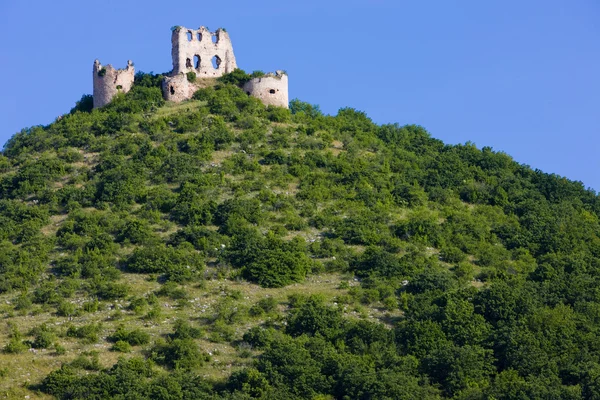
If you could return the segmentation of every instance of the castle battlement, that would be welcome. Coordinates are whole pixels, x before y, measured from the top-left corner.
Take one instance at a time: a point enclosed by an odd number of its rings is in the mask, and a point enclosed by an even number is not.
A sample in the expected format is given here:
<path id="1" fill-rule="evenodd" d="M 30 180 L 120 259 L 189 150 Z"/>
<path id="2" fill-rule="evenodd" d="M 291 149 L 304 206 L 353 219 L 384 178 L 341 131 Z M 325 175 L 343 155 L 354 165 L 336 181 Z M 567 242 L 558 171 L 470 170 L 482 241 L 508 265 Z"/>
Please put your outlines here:
<path id="1" fill-rule="evenodd" d="M 162 83 L 163 96 L 168 101 L 178 102 L 191 99 L 195 91 L 202 87 L 202 79 L 219 77 L 225 74 L 233 72 L 237 67 L 232 44 L 228 33 L 222 28 L 212 32 L 203 26 L 196 30 L 178 26 L 172 28 L 171 40 L 173 69 L 164 79 Z M 126 69 L 116 70 L 110 65 L 103 67 L 97 59 L 94 63 L 94 108 L 101 107 L 110 102 L 117 93 L 129 91 L 133 84 L 135 74 L 133 64 L 130 60 Z M 277 71 L 251 80 L 244 85 L 244 90 L 249 95 L 260 99 L 264 104 L 288 108 L 288 75 L 281 71 Z M 196 80 L 188 79 L 187 74 L 192 72 L 196 75 Z"/>

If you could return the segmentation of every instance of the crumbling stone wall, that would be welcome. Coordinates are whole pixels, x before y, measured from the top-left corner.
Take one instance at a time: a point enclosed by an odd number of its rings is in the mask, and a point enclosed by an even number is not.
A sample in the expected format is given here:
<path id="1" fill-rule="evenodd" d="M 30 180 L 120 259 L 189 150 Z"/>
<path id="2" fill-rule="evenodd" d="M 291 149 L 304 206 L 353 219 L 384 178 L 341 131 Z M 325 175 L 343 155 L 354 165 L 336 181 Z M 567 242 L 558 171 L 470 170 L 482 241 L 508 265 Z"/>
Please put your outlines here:
<path id="1" fill-rule="evenodd" d="M 237 66 L 231 41 L 227 32 L 223 29 L 219 29 L 215 32 L 210 32 L 207 28 L 202 26 L 198 30 L 194 30 L 182 27 L 175 27 L 172 32 L 172 49 L 173 69 L 171 76 L 192 71 L 196 73 L 199 78 L 212 77 L 218 77 L 231 72 L 238 67 Z"/>
<path id="2" fill-rule="evenodd" d="M 165 77 L 162 83 L 162 87 L 163 97 L 168 101 L 179 102 L 190 99 L 198 88 L 198 86 L 188 80 L 186 74 L 181 73 L 177 75 Z"/>
<path id="3" fill-rule="evenodd" d="M 127 93 L 131 88 L 134 81 L 135 70 L 132 61 L 129 60 L 126 68 L 117 70 L 111 65 L 102 66 L 98 60 L 95 60 L 93 68 L 93 108 L 101 107 L 109 103 L 116 94 L 120 92 Z"/>
<path id="4" fill-rule="evenodd" d="M 266 105 L 271 105 L 281 107 L 289 108 L 288 79 L 287 74 L 282 71 L 278 71 L 274 74 L 270 73 L 262 77 L 252 79 L 245 84 L 243 88 L 246 93 L 261 100 Z"/>

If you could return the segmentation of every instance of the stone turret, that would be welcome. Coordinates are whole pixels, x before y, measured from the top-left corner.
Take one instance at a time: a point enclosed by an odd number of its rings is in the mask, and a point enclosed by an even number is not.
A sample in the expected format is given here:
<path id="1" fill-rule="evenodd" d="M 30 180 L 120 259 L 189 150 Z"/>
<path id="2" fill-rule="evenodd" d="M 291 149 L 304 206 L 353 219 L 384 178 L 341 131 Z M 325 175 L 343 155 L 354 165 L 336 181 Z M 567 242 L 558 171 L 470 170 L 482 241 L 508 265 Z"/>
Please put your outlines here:
<path id="1" fill-rule="evenodd" d="M 132 61 L 129 60 L 126 68 L 117 70 L 111 65 L 102 66 L 98 60 L 95 60 L 93 67 L 93 108 L 101 107 L 109 103 L 116 94 L 120 92 L 125 93 L 129 91 L 133 85 L 135 72 Z"/>
<path id="2" fill-rule="evenodd" d="M 278 71 L 275 73 L 270 73 L 258 78 L 252 79 L 245 84 L 243 88 L 246 93 L 261 100 L 266 105 L 271 105 L 281 107 L 289 108 L 288 81 L 288 75 L 283 71 Z"/>

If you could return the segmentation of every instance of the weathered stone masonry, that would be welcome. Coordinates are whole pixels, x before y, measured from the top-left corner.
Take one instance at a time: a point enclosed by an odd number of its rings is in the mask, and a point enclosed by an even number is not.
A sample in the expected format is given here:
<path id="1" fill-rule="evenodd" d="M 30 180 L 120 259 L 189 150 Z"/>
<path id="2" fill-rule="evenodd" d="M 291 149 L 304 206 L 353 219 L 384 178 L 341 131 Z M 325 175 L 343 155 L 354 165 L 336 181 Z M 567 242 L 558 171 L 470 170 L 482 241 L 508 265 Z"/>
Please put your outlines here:
<path id="1" fill-rule="evenodd" d="M 219 29 L 215 32 L 211 32 L 205 27 L 200 27 L 198 31 L 178 26 L 172 29 L 172 55 L 173 69 L 164 79 L 162 83 L 162 90 L 164 98 L 169 101 L 179 102 L 190 99 L 198 88 L 202 86 L 201 80 L 207 78 L 215 78 L 231 72 L 237 68 L 232 44 L 228 34 L 224 29 Z M 108 103 L 119 91 L 126 92 L 130 90 L 134 79 L 134 69 L 130 60 L 125 70 L 116 70 L 110 65 L 104 67 L 96 60 L 94 64 L 94 107 L 100 107 Z M 259 78 L 255 78 L 245 84 L 244 89 L 246 93 L 259 99 L 266 105 L 270 105 L 288 108 L 289 99 L 288 92 L 288 75 L 281 71 L 276 71 Z M 186 75 L 192 71 L 196 76 L 196 82 L 191 82 Z"/>
<path id="2" fill-rule="evenodd" d="M 173 66 L 172 75 L 194 71 L 199 78 L 208 77 L 218 77 L 231 72 L 237 67 L 232 45 L 228 34 L 224 29 L 219 29 L 213 33 L 209 31 L 206 27 L 200 27 L 197 31 L 182 27 L 175 27 L 172 33 L 172 58 Z"/>
<path id="3" fill-rule="evenodd" d="M 117 70 L 111 65 L 102 66 L 98 60 L 95 60 L 93 68 L 93 104 L 94 108 L 101 107 L 109 103 L 116 94 L 120 92 L 127 93 L 133 85 L 135 72 L 132 61 L 129 60 L 126 68 Z"/>
<path id="4" fill-rule="evenodd" d="M 288 91 L 288 76 L 282 71 L 277 71 L 275 74 L 271 73 L 267 74 L 263 77 L 255 78 L 246 83 L 243 88 L 246 93 L 259 99 L 266 105 L 270 105 L 288 108 L 289 104 Z"/>

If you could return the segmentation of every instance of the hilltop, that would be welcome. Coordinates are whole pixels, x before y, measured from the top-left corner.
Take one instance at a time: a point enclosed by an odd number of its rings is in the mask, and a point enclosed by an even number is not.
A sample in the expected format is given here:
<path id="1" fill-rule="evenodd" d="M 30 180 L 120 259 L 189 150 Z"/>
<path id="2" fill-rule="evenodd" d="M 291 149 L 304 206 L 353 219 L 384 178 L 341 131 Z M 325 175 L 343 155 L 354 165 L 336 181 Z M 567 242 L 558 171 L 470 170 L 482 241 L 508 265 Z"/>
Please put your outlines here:
<path id="1" fill-rule="evenodd" d="M 594 398 L 600 395 L 600 304 L 598 293 L 600 274 L 600 198 L 584 185 L 516 163 L 509 155 L 471 144 L 448 145 L 432 137 L 422 126 L 376 125 L 363 112 L 344 107 L 334 116 L 324 115 L 317 106 L 293 99 L 289 108 L 266 106 L 240 89 L 252 76 L 238 70 L 206 83 L 188 102 L 165 103 L 161 91 L 162 76 L 138 73 L 130 92 L 117 94 L 108 105 L 92 110 L 92 96 L 83 96 L 71 112 L 47 126 L 34 126 L 13 136 L 0 155 L 0 311 L 3 318 L 0 393 L 7 398 L 29 398 L 286 399 Z"/>

